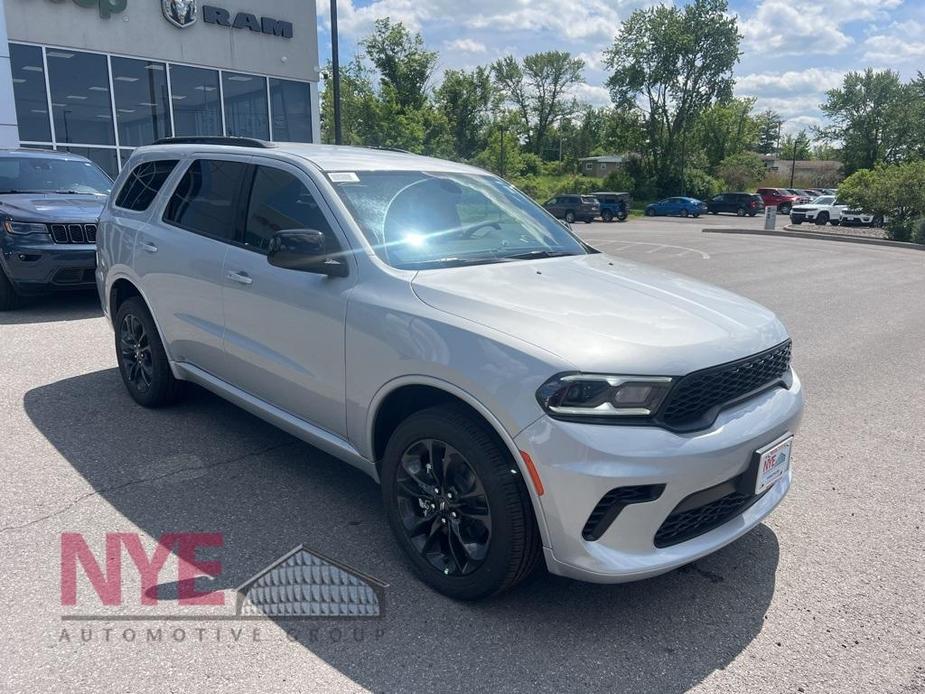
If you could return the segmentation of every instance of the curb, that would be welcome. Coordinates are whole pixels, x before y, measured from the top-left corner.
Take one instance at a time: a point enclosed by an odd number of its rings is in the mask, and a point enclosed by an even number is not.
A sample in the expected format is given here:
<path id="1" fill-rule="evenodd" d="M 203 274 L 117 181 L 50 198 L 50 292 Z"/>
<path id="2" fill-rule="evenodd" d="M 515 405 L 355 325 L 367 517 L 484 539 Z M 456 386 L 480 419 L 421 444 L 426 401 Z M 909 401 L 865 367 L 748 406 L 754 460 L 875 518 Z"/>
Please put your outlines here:
<path id="1" fill-rule="evenodd" d="M 925 245 L 880 239 L 874 239 L 866 237 L 824 233 L 784 231 L 769 231 L 761 229 L 703 229 L 702 233 L 736 234 L 741 235 L 754 235 L 823 240 L 879 246 L 902 248 L 914 250 L 925 251 Z"/>

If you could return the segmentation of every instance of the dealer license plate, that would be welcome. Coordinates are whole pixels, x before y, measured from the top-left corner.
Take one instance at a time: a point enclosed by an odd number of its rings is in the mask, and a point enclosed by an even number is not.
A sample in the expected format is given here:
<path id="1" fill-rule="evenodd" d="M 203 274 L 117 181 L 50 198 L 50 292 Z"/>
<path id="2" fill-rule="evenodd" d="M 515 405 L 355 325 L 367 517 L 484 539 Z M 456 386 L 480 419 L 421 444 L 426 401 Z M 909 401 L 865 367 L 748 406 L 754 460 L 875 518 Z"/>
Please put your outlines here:
<path id="1" fill-rule="evenodd" d="M 755 494 L 760 495 L 785 476 L 789 470 L 793 439 L 792 436 L 769 448 L 758 451 L 759 457 L 758 470 Z"/>

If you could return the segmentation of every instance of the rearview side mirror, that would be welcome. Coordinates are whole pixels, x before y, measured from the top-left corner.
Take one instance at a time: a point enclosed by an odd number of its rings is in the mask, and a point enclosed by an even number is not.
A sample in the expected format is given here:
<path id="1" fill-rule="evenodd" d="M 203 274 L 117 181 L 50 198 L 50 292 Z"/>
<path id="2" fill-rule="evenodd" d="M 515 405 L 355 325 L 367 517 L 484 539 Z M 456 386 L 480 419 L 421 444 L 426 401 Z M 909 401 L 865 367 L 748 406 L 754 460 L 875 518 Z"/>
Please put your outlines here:
<path id="1" fill-rule="evenodd" d="M 285 269 L 337 277 L 345 277 L 349 274 L 347 265 L 343 258 L 335 254 L 337 249 L 327 249 L 327 237 L 322 231 L 306 229 L 279 232 L 270 240 L 268 251 L 268 260 L 271 265 Z"/>

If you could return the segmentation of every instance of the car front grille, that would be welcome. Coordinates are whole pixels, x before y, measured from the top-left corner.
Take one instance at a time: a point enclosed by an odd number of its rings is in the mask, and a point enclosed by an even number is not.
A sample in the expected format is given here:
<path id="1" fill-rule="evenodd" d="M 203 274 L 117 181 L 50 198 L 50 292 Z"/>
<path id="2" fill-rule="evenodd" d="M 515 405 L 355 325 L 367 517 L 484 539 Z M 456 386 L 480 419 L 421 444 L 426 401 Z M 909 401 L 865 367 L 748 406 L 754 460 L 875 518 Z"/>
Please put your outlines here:
<path id="1" fill-rule="evenodd" d="M 741 360 L 699 371 L 680 378 L 669 394 L 658 415 L 659 422 L 672 429 L 691 430 L 710 426 L 722 408 L 747 396 L 782 383 L 790 367 L 792 345 L 789 340 L 774 348 Z"/>
<path id="2" fill-rule="evenodd" d="M 760 499 L 763 494 L 756 496 L 735 491 L 718 499 L 697 507 L 672 512 L 660 527 L 655 536 L 654 543 L 657 548 L 663 548 L 682 543 L 706 533 L 731 520 L 745 511 Z M 679 509 L 685 505 L 682 501 Z"/>
<path id="3" fill-rule="evenodd" d="M 54 242 L 58 244 L 96 244 L 98 225 L 94 223 L 85 224 L 81 223 L 54 223 L 49 225 Z"/>

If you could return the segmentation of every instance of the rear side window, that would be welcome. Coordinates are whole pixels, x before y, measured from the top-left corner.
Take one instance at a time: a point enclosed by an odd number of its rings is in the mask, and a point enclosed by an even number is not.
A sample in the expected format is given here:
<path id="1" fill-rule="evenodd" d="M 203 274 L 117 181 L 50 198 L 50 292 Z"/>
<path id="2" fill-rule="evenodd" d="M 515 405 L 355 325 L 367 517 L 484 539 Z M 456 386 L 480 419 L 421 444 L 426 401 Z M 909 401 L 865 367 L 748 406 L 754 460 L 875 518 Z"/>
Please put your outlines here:
<path id="1" fill-rule="evenodd" d="M 163 186 L 169 176 L 178 164 L 177 160 L 149 161 L 139 165 L 130 173 L 116 199 L 115 205 L 120 208 L 135 211 L 144 211 L 148 209 Z"/>
<path id="2" fill-rule="evenodd" d="M 298 178 L 288 172 L 270 167 L 257 166 L 250 195 L 244 238 L 245 246 L 265 252 L 273 236 L 280 231 L 311 229 L 324 232 L 328 241 L 328 249 L 337 247 L 336 239 L 324 215 L 313 196 Z"/>
<path id="3" fill-rule="evenodd" d="M 240 162 L 217 160 L 198 160 L 193 162 L 179 183 L 167 206 L 164 216 L 166 222 L 189 231 L 222 240 L 233 241 L 236 235 L 235 215 L 238 209 L 237 204 L 248 165 Z"/>

